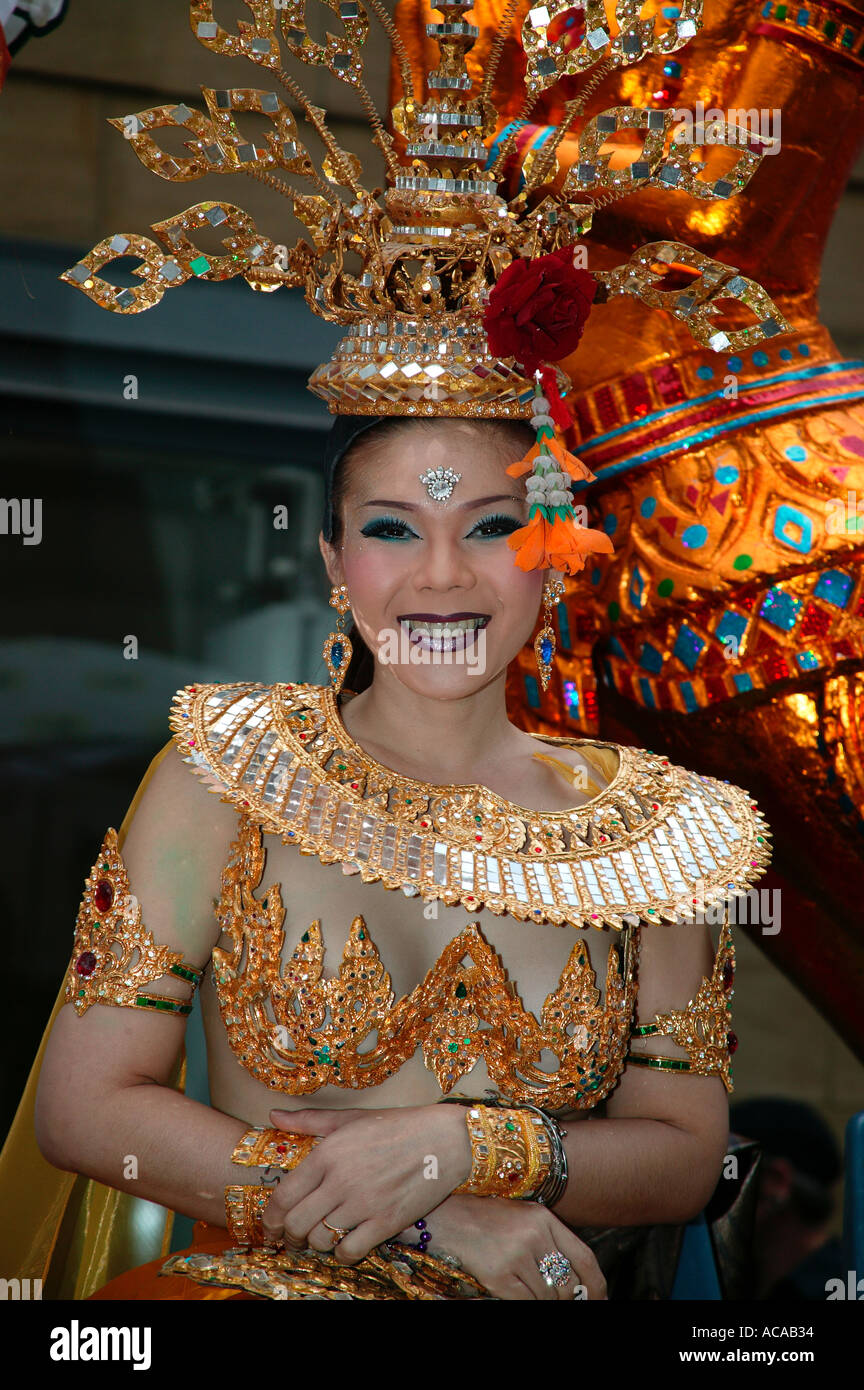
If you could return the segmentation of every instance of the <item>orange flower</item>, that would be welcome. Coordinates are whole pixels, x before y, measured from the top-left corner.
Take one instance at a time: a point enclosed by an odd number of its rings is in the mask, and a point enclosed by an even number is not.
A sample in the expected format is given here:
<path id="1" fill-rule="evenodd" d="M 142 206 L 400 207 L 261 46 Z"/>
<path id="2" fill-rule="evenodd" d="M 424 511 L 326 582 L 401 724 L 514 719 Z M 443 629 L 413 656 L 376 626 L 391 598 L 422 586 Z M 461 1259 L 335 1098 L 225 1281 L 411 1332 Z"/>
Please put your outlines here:
<path id="1" fill-rule="evenodd" d="M 562 471 L 566 471 L 574 480 L 595 481 L 595 476 L 579 458 L 571 453 L 556 439 L 547 437 L 545 441 L 549 451 L 560 465 Z M 540 452 L 540 444 L 536 442 L 522 459 L 507 467 L 505 471 L 511 476 L 518 477 L 532 471 L 533 464 Z"/>
<path id="2" fill-rule="evenodd" d="M 569 574 L 575 574 L 584 568 L 586 555 L 594 553 L 615 554 L 610 538 L 603 532 L 580 526 L 574 519 L 564 519 L 558 516 L 551 523 L 537 510 L 525 526 L 512 533 L 508 538 L 508 545 L 516 551 L 515 564 L 524 571 L 551 567 Z"/>
<path id="3" fill-rule="evenodd" d="M 575 574 L 584 568 L 587 555 L 595 553 L 615 554 L 609 535 L 600 531 L 583 527 L 573 520 L 566 520 L 556 517 L 547 544 L 550 565 L 569 574 Z"/>
<path id="4" fill-rule="evenodd" d="M 511 533 L 507 538 L 508 546 L 516 551 L 515 564 L 524 571 L 546 567 L 550 563 L 546 557 L 546 534 L 548 524 L 540 511 L 534 513 L 527 525 Z"/>

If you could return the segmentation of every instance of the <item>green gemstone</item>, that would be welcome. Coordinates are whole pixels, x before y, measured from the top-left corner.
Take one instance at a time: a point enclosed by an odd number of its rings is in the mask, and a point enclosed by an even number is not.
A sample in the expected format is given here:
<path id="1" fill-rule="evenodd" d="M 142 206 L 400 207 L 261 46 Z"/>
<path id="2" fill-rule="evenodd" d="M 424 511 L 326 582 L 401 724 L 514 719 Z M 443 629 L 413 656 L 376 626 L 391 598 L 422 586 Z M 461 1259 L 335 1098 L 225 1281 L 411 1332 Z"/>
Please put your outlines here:
<path id="1" fill-rule="evenodd" d="M 455 990 L 455 996 L 459 998 L 463 998 L 467 997 L 467 989 L 464 982 L 459 982 Z"/>
<path id="2" fill-rule="evenodd" d="M 609 603 L 607 611 L 611 621 L 617 621 L 620 616 L 620 605 L 616 600 Z"/>
<path id="3" fill-rule="evenodd" d="M 310 935 L 308 931 L 303 933 L 301 937 L 301 942 L 308 943 L 310 939 Z"/>
<path id="4" fill-rule="evenodd" d="M 787 12 L 787 7 L 785 4 L 781 4 L 776 7 L 775 16 L 777 20 L 782 20 L 786 18 Z"/>
<path id="5" fill-rule="evenodd" d="M 359 930 L 358 936 L 360 940 L 365 940 L 366 938 L 365 932 L 361 930 L 360 932 Z"/>
<path id="6" fill-rule="evenodd" d="M 458 1044 L 454 1042 L 448 1045 L 448 1049 L 447 1049 L 450 1053 L 454 1053 L 458 1052 Z"/>
<path id="7" fill-rule="evenodd" d="M 742 570 L 750 568 L 753 562 L 752 557 L 743 552 L 734 558 L 733 563 L 733 568 L 737 570 Z"/>
<path id="8" fill-rule="evenodd" d="M 508 1121 L 505 1125 L 505 1129 L 509 1131 L 515 1131 L 517 1127 L 513 1123 Z"/>
<path id="9" fill-rule="evenodd" d="M 828 20 L 823 27 L 823 31 L 826 37 L 832 38 L 836 32 L 838 26 L 836 22 L 832 20 Z"/>
<path id="10" fill-rule="evenodd" d="M 472 1040 L 470 1037 L 464 1037 L 462 1042 L 466 1045 L 470 1045 Z"/>
<path id="11" fill-rule="evenodd" d="M 200 255 L 189 263 L 189 267 L 195 275 L 201 275 L 210 269 L 210 263 L 204 255 Z"/>
<path id="12" fill-rule="evenodd" d="M 669 596 L 673 592 L 674 586 L 674 581 L 670 578 L 665 578 L 657 584 L 657 594 L 663 597 Z"/>

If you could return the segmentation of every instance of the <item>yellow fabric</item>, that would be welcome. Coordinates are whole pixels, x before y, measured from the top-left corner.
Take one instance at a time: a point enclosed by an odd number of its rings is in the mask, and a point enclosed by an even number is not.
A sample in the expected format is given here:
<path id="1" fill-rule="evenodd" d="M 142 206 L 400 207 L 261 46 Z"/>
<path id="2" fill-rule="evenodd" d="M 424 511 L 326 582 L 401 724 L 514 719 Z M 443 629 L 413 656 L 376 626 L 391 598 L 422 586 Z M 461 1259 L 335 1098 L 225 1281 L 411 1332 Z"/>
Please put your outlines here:
<path id="1" fill-rule="evenodd" d="M 64 986 L 61 987 L 14 1120 L 0 1155 L 0 1204 L 3 1212 L 0 1265 L 5 1276 L 43 1280 L 42 1298 L 86 1298 L 108 1280 L 137 1264 L 169 1252 L 174 1213 L 79 1175 L 63 1172 L 48 1164 L 36 1146 L 34 1127 L 35 1098 L 49 1032 L 64 1001 Z M 117 835 L 121 847 L 140 799 L 151 777 L 174 741 L 169 741 L 151 762 L 135 794 Z M 175 1083 L 181 1091 L 185 1084 L 185 1061 L 181 1061 Z"/>
<path id="2" fill-rule="evenodd" d="M 589 777 L 584 779 L 588 786 L 583 787 L 583 779 L 579 769 L 575 769 L 568 764 L 552 755 L 536 752 L 534 757 L 545 762 L 564 775 L 567 780 L 594 795 L 600 795 L 617 773 L 619 765 L 619 755 L 613 748 L 594 747 L 590 748 L 584 745 L 580 749 L 583 758 L 599 775 L 603 781 L 599 783 Z"/>

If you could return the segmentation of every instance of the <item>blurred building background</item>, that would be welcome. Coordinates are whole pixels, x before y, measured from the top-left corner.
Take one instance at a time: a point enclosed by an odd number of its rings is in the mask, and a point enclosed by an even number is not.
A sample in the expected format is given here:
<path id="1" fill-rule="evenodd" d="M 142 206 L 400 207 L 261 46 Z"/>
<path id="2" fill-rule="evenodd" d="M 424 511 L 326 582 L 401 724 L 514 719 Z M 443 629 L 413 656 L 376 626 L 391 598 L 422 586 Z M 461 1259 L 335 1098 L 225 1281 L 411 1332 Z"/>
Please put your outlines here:
<path id="1" fill-rule="evenodd" d="M 109 315 L 56 277 L 110 232 L 148 233 L 150 224 L 210 196 L 238 203 L 274 241 L 292 242 L 297 230 L 285 204 L 250 178 L 207 178 L 183 186 L 163 181 L 146 170 L 107 120 L 168 101 L 201 105 L 199 86 L 267 86 L 260 70 L 206 53 L 190 32 L 186 0 L 149 0 L 142 6 L 73 0 L 63 24 L 17 54 L 0 100 L 0 444 L 5 498 L 42 498 L 42 542 L 28 546 L 21 535 L 0 535 L 0 567 L 4 612 L 0 669 L 0 767 L 6 860 L 0 895 L 15 986 L 5 1006 L 0 1132 L 9 1121 L 65 968 L 82 884 L 108 824 L 118 825 L 148 761 L 168 737 L 167 712 L 175 688 L 197 680 L 326 680 L 319 649 L 333 617 L 316 541 L 322 494 L 320 463 L 328 412 L 304 387 L 308 374 L 329 353 L 339 331 L 313 317 L 297 291 L 255 295 L 242 281 L 188 284 L 143 316 Z M 771 964 L 771 936 L 761 951 L 738 934 L 736 1099 L 772 1092 L 810 1101 L 827 1117 L 839 1139 L 849 1114 L 864 1107 L 864 1070 L 816 1010 Z M 825 257 L 821 301 L 825 320 L 846 355 L 864 357 L 864 159 L 845 193 Z M 306 68 L 301 85 L 322 106 L 342 147 L 363 155 L 367 184 L 380 185 L 360 102 L 322 69 Z M 385 110 L 389 52 L 376 31 L 366 68 L 378 110 Z M 239 0 L 222 0 L 218 17 L 227 28 L 248 13 Z M 321 40 L 332 12 L 311 6 L 313 36 Z M 158 132 L 164 149 L 182 151 L 180 132 Z M 317 156 L 315 134 L 300 118 L 300 136 Z M 287 530 L 273 527 L 277 507 L 287 508 Z"/>

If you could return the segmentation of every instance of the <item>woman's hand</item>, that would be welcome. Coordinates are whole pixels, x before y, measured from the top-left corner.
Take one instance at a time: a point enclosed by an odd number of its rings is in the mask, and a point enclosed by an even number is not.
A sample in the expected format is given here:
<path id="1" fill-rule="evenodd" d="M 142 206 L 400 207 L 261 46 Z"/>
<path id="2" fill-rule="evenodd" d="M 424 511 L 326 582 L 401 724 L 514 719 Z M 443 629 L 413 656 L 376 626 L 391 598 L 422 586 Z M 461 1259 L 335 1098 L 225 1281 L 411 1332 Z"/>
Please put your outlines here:
<path id="1" fill-rule="evenodd" d="M 590 1300 L 606 1299 L 606 1281 L 591 1249 L 551 1212 L 538 1203 L 454 1193 L 429 1215 L 428 1228 L 433 1239 L 427 1248 L 431 1255 L 441 1251 L 458 1257 L 463 1269 L 484 1285 L 488 1292 L 502 1300 L 560 1299 L 573 1300 L 577 1285 L 583 1285 Z M 570 1261 L 574 1272 L 563 1287 L 548 1286 L 537 1264 L 544 1255 L 559 1251 Z M 408 1244 L 417 1244 L 417 1231 L 406 1229 L 398 1237 Z"/>
<path id="2" fill-rule="evenodd" d="M 340 1262 L 351 1265 L 440 1204 L 471 1172 L 471 1151 L 463 1107 L 433 1105 L 382 1109 L 271 1111 L 271 1124 L 287 1132 L 325 1136 L 297 1168 L 281 1177 L 262 1217 L 263 1228 L 270 1238 L 283 1239 L 294 1248 L 332 1251 Z M 334 1247 L 334 1233 L 323 1224 L 326 1219 L 330 1227 L 346 1228 L 351 1232 Z"/>

